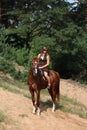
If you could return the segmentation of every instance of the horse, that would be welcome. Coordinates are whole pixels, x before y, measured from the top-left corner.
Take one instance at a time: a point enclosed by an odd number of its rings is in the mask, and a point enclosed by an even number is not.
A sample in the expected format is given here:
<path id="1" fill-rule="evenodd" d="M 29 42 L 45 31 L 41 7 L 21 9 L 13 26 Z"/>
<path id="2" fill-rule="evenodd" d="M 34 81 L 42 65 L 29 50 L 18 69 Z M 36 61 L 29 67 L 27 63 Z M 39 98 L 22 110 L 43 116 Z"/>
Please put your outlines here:
<path id="1" fill-rule="evenodd" d="M 40 115 L 40 92 L 42 89 L 46 89 L 48 84 L 48 83 L 43 74 L 42 75 L 42 71 L 43 70 L 39 69 L 39 62 L 37 58 L 33 58 L 32 60 L 32 64 L 29 71 L 28 82 L 29 90 L 32 98 L 33 110 L 34 115 L 37 111 L 38 116 L 39 115 Z M 50 69 L 49 72 L 50 79 L 51 85 L 51 86 L 48 90 L 49 93 L 52 99 L 53 104 L 52 108 L 52 112 L 54 112 L 56 107 L 56 98 L 57 98 L 59 102 L 60 96 L 60 77 L 59 73 L 55 71 Z M 35 92 L 36 94 L 36 102 L 35 99 Z"/>

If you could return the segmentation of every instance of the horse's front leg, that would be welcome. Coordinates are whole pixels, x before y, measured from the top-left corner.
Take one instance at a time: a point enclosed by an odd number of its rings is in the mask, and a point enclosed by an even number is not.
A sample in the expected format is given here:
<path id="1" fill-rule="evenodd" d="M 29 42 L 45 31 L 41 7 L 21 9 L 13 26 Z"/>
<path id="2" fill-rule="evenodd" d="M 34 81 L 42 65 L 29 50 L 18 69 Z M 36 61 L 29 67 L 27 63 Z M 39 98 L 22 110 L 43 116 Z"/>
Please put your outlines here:
<path id="1" fill-rule="evenodd" d="M 32 97 L 33 109 L 33 114 L 37 113 L 36 112 L 36 108 L 35 99 L 34 90 L 30 89 L 29 89 Z"/>
<path id="2" fill-rule="evenodd" d="M 36 102 L 37 106 L 37 115 L 40 115 L 40 106 L 39 108 L 40 104 L 40 91 L 38 91 L 36 92 L 37 96 L 37 104 Z"/>

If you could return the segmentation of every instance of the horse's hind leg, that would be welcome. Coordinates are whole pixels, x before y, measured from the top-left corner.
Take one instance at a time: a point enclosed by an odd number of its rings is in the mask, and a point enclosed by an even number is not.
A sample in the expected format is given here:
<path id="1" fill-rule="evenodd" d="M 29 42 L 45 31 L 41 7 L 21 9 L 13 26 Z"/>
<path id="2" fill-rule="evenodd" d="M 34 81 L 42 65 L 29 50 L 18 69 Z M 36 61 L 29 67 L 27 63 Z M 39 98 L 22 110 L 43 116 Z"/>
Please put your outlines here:
<path id="1" fill-rule="evenodd" d="M 59 102 L 60 100 L 60 91 L 59 84 L 56 91 L 56 95 Z"/>
<path id="2" fill-rule="evenodd" d="M 50 95 L 52 100 L 53 100 L 53 97 L 52 90 L 48 89 Z"/>
<path id="3" fill-rule="evenodd" d="M 52 112 L 54 112 L 56 107 L 56 93 L 57 92 L 53 91 L 53 103 Z"/>
<path id="4" fill-rule="evenodd" d="M 56 98 L 57 98 L 59 102 L 60 98 L 60 93 L 59 84 L 58 86 L 54 88 L 52 92 L 53 92 L 53 105 L 52 112 L 54 112 L 56 107 Z"/>
<path id="5" fill-rule="evenodd" d="M 56 107 L 56 92 L 53 90 L 50 91 L 49 89 L 49 95 L 50 93 L 53 103 L 52 112 L 54 112 Z"/>

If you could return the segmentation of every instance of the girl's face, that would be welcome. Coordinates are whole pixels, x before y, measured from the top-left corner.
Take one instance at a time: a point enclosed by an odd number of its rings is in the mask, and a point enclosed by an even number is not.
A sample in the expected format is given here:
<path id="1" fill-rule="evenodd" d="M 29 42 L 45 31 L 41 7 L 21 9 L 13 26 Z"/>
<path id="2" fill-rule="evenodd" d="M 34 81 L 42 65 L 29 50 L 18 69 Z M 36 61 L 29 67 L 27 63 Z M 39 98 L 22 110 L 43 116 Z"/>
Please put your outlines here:
<path id="1" fill-rule="evenodd" d="M 45 50 L 43 50 L 43 53 L 46 54 L 48 52 Z"/>

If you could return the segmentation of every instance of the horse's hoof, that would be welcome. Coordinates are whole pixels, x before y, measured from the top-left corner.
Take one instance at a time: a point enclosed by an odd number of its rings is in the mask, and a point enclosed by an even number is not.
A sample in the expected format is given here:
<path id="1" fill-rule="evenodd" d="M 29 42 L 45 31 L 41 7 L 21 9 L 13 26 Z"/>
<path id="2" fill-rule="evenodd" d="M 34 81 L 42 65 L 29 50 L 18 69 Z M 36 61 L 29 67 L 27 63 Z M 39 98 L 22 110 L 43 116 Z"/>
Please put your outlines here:
<path id="1" fill-rule="evenodd" d="M 40 116 L 40 108 L 38 106 L 37 111 L 37 115 Z"/>
<path id="2" fill-rule="evenodd" d="M 36 114 L 36 112 L 31 112 L 34 114 Z"/>
<path id="3" fill-rule="evenodd" d="M 53 114 L 55 111 L 56 110 L 52 110 Z"/>
<path id="4" fill-rule="evenodd" d="M 36 114 L 36 110 L 35 110 L 31 113 Z"/>
<path id="5" fill-rule="evenodd" d="M 37 113 L 38 116 L 40 116 L 40 113 Z"/>
<path id="6" fill-rule="evenodd" d="M 36 114 L 36 108 L 37 107 L 33 106 L 33 114 Z"/>

